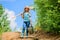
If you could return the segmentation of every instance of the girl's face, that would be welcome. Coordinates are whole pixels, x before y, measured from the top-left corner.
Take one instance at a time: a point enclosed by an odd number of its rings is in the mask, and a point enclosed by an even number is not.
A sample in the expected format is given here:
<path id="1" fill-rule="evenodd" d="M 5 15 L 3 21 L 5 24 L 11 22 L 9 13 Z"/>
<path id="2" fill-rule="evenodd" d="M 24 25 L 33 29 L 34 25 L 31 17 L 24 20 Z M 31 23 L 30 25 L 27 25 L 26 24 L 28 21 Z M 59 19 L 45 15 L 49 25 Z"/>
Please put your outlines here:
<path id="1" fill-rule="evenodd" d="M 24 8 L 25 12 L 29 12 L 29 8 L 25 8 L 25 10 Z"/>

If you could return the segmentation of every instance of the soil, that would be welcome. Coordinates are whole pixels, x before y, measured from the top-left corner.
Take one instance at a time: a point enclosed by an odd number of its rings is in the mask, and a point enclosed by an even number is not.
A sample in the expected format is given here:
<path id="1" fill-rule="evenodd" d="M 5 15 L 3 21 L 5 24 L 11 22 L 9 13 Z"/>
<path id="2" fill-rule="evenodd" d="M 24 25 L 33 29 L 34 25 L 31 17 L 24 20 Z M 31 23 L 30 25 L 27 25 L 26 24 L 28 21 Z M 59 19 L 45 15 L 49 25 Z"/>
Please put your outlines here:
<path id="1" fill-rule="evenodd" d="M 37 31 L 32 34 L 28 34 L 30 35 L 27 37 L 22 38 L 21 35 L 21 33 L 19 32 L 8 32 L 2 33 L 2 35 L 1 39 L 4 40 L 60 40 L 60 35 L 54 35 L 56 34 L 51 35 L 51 34 L 40 31 Z"/>

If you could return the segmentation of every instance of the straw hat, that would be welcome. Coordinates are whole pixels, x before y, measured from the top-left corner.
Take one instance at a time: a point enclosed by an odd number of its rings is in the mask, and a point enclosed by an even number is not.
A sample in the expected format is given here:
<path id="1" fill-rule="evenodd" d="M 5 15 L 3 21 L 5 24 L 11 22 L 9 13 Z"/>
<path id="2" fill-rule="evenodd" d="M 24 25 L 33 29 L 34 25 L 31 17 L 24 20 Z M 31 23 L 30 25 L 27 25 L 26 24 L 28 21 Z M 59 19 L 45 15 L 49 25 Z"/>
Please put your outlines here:
<path id="1" fill-rule="evenodd" d="M 27 8 L 31 10 L 35 8 L 32 6 L 25 6 L 25 8 Z"/>

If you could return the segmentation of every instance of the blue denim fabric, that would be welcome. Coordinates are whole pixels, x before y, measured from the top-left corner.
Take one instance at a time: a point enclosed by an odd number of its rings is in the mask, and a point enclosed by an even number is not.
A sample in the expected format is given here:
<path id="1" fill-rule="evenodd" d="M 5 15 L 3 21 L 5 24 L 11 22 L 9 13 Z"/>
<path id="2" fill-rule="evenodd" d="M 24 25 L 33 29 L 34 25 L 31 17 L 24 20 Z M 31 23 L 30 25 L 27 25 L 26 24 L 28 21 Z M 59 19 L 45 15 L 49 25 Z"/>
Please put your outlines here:
<path id="1" fill-rule="evenodd" d="M 22 33 L 22 35 L 23 37 L 26 29 L 26 36 L 28 36 L 28 30 L 30 23 L 30 21 L 24 21 L 23 26 Z"/>

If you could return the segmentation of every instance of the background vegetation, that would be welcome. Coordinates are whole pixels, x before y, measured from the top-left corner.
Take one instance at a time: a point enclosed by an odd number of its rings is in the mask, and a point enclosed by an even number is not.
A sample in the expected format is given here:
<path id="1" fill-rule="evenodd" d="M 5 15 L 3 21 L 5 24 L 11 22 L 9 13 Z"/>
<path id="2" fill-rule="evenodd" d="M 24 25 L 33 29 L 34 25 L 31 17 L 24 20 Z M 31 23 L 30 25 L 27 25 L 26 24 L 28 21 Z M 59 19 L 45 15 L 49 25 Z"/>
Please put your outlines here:
<path id="1" fill-rule="evenodd" d="M 9 27 L 9 21 L 7 19 L 7 14 L 4 14 L 4 10 L 5 11 L 2 5 L 0 3 L 0 34 L 2 34 L 4 32 L 11 31 Z"/>
<path id="2" fill-rule="evenodd" d="M 60 31 L 60 0 L 33 0 L 36 2 L 34 2 L 36 7 L 34 8 L 36 8 L 37 16 L 37 24 L 40 28 L 46 32 L 59 33 Z"/>

